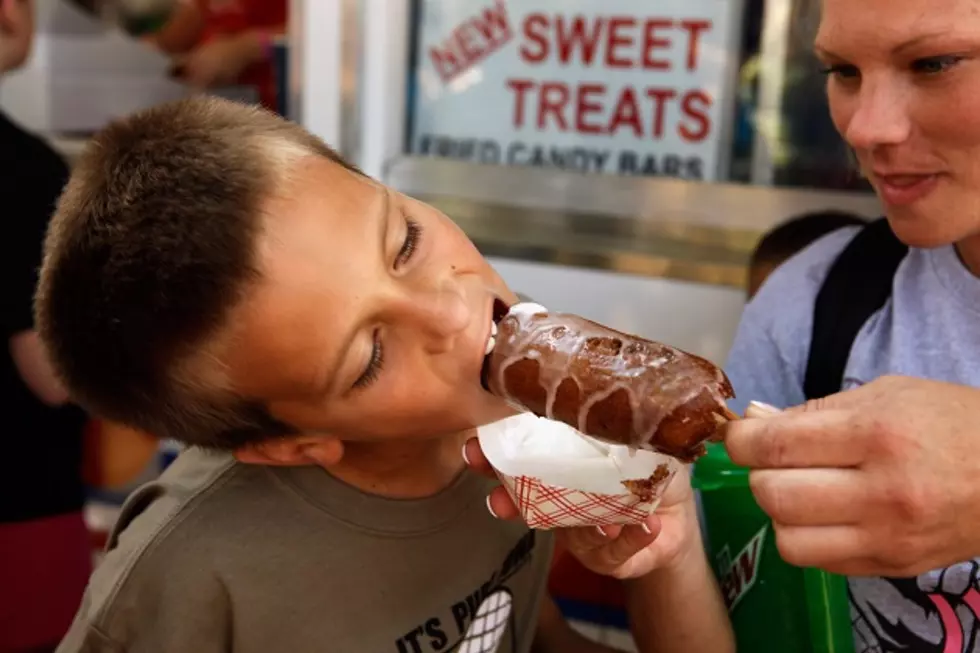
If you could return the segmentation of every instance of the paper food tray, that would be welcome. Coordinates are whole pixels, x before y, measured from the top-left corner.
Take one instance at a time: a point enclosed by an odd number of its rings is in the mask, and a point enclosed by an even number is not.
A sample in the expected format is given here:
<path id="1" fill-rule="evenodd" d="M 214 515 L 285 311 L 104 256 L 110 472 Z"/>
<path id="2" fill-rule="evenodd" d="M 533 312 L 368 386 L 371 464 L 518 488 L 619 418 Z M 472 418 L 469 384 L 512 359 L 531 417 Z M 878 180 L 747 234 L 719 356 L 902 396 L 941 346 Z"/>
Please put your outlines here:
<path id="1" fill-rule="evenodd" d="M 676 459 L 648 451 L 631 451 L 627 446 L 609 445 L 588 437 L 562 423 L 523 413 L 479 428 L 478 436 L 484 453 L 529 526 L 538 529 L 565 527 L 640 523 L 657 508 L 664 492 L 681 464 Z"/>

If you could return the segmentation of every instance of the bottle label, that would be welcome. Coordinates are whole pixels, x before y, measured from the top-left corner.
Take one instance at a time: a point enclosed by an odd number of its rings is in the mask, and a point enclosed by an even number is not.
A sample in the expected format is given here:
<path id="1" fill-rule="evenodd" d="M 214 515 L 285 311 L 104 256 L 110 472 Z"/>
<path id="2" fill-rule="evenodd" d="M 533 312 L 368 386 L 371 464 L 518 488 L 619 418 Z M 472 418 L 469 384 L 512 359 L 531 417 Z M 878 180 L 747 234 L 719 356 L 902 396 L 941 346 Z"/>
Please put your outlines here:
<path id="1" fill-rule="evenodd" d="M 720 550 L 716 558 L 716 566 L 723 596 L 730 613 L 755 585 L 758 575 L 761 557 L 769 525 L 768 522 L 759 530 L 733 558 L 727 544 Z"/>

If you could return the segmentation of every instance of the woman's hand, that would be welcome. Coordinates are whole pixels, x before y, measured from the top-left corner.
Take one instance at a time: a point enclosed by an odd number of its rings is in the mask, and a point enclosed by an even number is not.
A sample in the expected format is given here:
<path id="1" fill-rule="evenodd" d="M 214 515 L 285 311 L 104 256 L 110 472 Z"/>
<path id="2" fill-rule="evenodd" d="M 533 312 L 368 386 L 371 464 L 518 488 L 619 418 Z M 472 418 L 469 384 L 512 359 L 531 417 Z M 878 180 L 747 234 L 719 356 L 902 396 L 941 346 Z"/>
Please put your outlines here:
<path id="1" fill-rule="evenodd" d="M 980 413 L 980 389 L 904 377 L 884 377 L 858 388 L 782 412 L 765 414 L 760 418 L 731 422 L 726 428 L 726 446 L 734 463 L 751 468 L 750 483 L 758 504 L 773 520 L 778 548 L 785 561 L 801 566 L 812 566 L 847 575 L 872 576 L 912 576 L 980 555 L 980 458 L 977 454 Z"/>

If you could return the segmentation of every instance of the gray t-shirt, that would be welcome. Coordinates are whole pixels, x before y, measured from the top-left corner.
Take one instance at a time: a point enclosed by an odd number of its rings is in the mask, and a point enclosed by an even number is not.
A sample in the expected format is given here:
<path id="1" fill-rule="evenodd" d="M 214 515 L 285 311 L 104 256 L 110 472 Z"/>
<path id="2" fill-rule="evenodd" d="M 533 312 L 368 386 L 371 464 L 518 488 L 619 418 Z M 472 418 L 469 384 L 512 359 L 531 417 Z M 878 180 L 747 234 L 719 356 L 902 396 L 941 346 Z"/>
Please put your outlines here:
<path id="1" fill-rule="evenodd" d="M 865 323 L 854 343 L 846 368 L 844 386 L 849 389 L 886 374 L 899 374 L 980 386 L 980 281 L 964 267 L 952 246 L 928 250 L 912 249 L 897 270 L 891 300 Z M 834 259 L 856 232 L 851 228 L 825 236 L 779 268 L 746 308 L 726 367 L 739 398 L 730 407 L 741 413 L 749 400 L 759 400 L 782 408 L 804 402 L 803 385 L 816 295 Z M 980 652 L 980 558 L 910 579 L 850 578 L 851 605 L 858 653 L 917 652 Z"/>
<path id="2" fill-rule="evenodd" d="M 333 478 L 319 467 L 266 467 L 238 464 L 228 455 L 192 449 L 181 455 L 159 480 L 138 490 L 127 502 L 103 563 L 95 572 L 76 620 L 58 653 L 269 653 L 275 651 L 294 653 L 424 653 L 446 651 L 477 653 L 525 653 L 530 650 L 553 550 L 551 535 L 492 518 L 484 503 L 492 482 L 467 471 L 439 495 L 421 500 L 393 500 L 365 494 Z"/>

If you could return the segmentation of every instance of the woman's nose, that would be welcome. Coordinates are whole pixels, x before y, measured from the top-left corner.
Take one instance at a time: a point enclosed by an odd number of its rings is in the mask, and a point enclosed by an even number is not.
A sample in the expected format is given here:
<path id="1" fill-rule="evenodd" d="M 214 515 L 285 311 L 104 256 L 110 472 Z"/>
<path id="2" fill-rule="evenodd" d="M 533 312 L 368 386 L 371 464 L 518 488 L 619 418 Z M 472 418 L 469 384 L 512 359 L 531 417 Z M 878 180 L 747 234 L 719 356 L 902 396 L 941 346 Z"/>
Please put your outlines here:
<path id="1" fill-rule="evenodd" d="M 881 146 L 894 145 L 904 142 L 909 138 L 911 130 L 911 121 L 909 116 L 907 90 L 903 90 L 900 84 L 883 80 L 873 82 L 867 81 L 863 84 L 855 99 L 856 105 L 844 132 L 844 136 L 849 145 L 860 150 L 871 150 Z"/>

